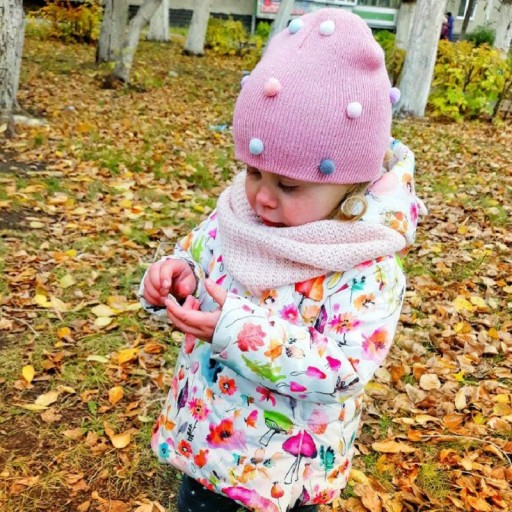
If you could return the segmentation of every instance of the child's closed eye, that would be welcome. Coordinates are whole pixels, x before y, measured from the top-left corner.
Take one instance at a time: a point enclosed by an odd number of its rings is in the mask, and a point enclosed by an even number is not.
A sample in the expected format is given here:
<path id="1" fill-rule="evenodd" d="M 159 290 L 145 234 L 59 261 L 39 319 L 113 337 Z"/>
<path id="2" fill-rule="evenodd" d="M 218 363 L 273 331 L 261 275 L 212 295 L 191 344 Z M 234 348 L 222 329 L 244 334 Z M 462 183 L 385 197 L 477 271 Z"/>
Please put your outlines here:
<path id="1" fill-rule="evenodd" d="M 279 185 L 278 185 L 281 190 L 286 193 L 290 193 L 298 190 L 299 186 L 297 185 L 291 185 L 284 183 L 280 182 Z"/>

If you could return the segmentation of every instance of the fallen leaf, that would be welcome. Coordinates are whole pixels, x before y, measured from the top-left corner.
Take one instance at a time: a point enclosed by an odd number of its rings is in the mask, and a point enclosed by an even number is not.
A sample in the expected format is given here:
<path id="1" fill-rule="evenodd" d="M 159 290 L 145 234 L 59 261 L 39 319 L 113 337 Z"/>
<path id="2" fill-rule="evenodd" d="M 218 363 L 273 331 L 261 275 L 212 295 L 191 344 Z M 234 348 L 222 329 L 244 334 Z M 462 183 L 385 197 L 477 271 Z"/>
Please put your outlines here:
<path id="1" fill-rule="evenodd" d="M 390 441 L 376 442 L 372 444 L 372 448 L 376 451 L 383 453 L 411 453 L 416 451 L 416 449 L 404 443 L 388 440 Z"/>
<path id="2" fill-rule="evenodd" d="M 139 349 L 137 348 L 128 348 L 130 349 L 126 349 L 120 350 L 117 354 L 117 360 L 119 364 L 123 364 L 130 361 L 135 359 L 138 357 Z"/>
<path id="3" fill-rule="evenodd" d="M 437 375 L 435 374 L 423 374 L 420 379 L 420 380 L 419 384 L 421 388 L 428 391 L 431 390 L 439 389 L 441 388 L 441 384 Z"/>
<path id="4" fill-rule="evenodd" d="M 64 436 L 69 438 L 73 440 L 77 440 L 83 437 L 86 431 L 86 429 L 80 428 L 74 428 L 76 429 L 71 429 L 63 431 L 62 433 Z"/>
<path id="5" fill-rule="evenodd" d="M 122 387 L 120 386 L 116 386 L 112 388 L 108 391 L 109 401 L 113 406 L 117 403 L 122 399 L 124 395 L 124 391 Z"/>
<path id="6" fill-rule="evenodd" d="M 104 424 L 105 432 L 109 438 L 112 444 L 115 448 L 120 449 L 124 448 L 130 444 L 131 440 L 131 435 L 132 431 L 130 430 L 124 432 L 119 434 L 116 434 L 106 421 Z"/>
<path id="7" fill-rule="evenodd" d="M 59 396 L 59 392 L 55 390 L 53 390 L 38 396 L 34 403 L 37 405 L 44 406 L 48 406 L 54 403 L 58 400 Z"/>
<path id="8" fill-rule="evenodd" d="M 33 366 L 31 365 L 27 365 L 23 367 L 22 371 L 22 375 L 27 382 L 31 383 L 35 375 L 35 371 Z"/>

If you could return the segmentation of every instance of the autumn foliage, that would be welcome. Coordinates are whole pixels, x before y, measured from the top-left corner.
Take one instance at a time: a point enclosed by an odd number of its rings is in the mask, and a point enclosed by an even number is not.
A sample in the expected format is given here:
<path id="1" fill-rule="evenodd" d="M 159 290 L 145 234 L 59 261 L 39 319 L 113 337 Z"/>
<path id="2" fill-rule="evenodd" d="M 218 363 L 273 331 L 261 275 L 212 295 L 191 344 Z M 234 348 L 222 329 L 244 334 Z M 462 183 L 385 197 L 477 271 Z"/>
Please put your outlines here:
<path id="1" fill-rule="evenodd" d="M 181 55 L 182 41 L 175 40 L 168 46 L 144 42 L 139 46 L 132 89 L 108 90 L 99 88 L 106 68 L 95 68 L 93 47 L 27 38 L 19 99 L 24 108 L 48 120 L 48 126 L 17 128 L 17 137 L 3 141 L 0 150 L 0 495 L 1 511 L 157 512 L 174 511 L 178 474 L 159 466 L 147 446 L 183 335 L 148 318 L 138 307 L 137 286 L 146 265 L 171 248 L 173 243 L 213 209 L 217 195 L 240 167 L 232 160 L 231 113 L 244 67 L 237 57 L 222 57 L 211 51 L 203 60 Z M 416 152 L 418 191 L 430 210 L 420 227 L 416 246 L 405 259 L 409 282 L 399 331 L 387 362 L 367 389 L 366 409 L 349 484 L 335 504 L 337 512 L 403 512 L 418 511 L 505 512 L 512 509 L 512 402 L 512 327 L 511 190 L 512 132 L 510 126 L 495 127 L 487 123 L 438 124 L 429 120 L 396 122 L 393 133 Z"/>

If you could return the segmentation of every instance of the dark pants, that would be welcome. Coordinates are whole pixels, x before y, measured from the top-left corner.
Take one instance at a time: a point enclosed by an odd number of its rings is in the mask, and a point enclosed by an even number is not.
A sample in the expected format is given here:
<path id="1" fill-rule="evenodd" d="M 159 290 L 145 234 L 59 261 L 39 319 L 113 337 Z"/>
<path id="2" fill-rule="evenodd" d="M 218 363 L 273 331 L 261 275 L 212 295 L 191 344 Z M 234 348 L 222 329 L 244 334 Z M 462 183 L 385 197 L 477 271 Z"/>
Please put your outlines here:
<path id="1" fill-rule="evenodd" d="M 240 509 L 247 510 L 242 507 L 232 500 L 224 496 L 213 492 L 207 489 L 195 480 L 185 475 L 184 474 L 178 497 L 178 512 L 236 512 Z M 290 509 L 290 512 L 317 512 L 318 510 L 316 506 L 309 505 Z"/>

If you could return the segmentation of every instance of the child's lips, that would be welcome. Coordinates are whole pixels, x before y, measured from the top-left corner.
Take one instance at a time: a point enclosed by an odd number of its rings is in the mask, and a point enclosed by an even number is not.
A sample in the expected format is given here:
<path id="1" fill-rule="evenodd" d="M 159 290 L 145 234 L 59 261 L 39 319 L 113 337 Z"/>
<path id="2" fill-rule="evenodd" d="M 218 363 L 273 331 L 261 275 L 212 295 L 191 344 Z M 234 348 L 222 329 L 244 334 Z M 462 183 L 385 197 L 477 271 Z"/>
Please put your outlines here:
<path id="1" fill-rule="evenodd" d="M 282 223 L 275 223 L 268 220 L 262 217 L 261 218 L 262 221 L 266 226 L 271 227 L 286 227 L 286 225 Z"/>

